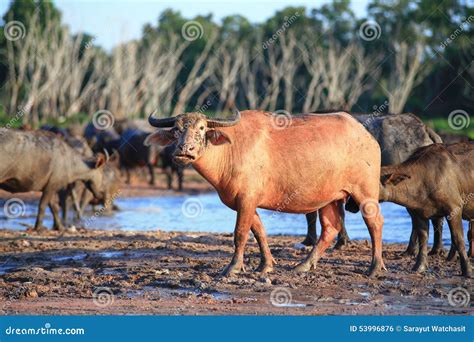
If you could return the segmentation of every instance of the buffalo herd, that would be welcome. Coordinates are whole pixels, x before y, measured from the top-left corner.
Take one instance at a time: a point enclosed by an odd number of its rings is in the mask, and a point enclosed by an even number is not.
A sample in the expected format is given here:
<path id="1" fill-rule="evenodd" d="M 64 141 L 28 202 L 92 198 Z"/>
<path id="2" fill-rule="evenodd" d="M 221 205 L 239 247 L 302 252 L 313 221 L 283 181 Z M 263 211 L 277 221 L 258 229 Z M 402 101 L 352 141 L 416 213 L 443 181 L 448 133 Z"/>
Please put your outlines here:
<path id="1" fill-rule="evenodd" d="M 474 203 L 474 144 L 471 140 L 445 145 L 440 137 L 413 114 L 359 114 L 337 111 L 288 116 L 283 128 L 277 114 L 255 110 L 239 111 L 230 119 L 211 119 L 200 113 L 188 113 L 166 118 L 149 117 L 147 122 L 143 120 L 122 120 L 107 128 L 98 128 L 91 122 L 80 133 L 52 126 L 44 126 L 37 130 L 0 128 L 0 188 L 13 193 L 35 191 L 42 192 L 34 230 L 41 229 L 46 206 L 50 208 L 54 221 L 53 229 L 63 230 L 70 206 L 79 220 L 88 205 L 102 205 L 106 211 L 117 210 L 114 200 L 120 186 L 121 171 L 129 183 L 131 170 L 140 167 L 147 168 L 150 184 L 155 184 L 154 169 L 159 163 L 166 175 L 168 188 L 172 187 L 174 174 L 178 180 L 178 189 L 183 190 L 183 168 L 191 166 L 214 187 L 223 203 L 237 212 L 234 234 L 234 254 L 222 274 L 227 275 L 244 270 L 244 250 L 251 231 L 258 243 L 262 260 L 256 271 L 269 273 L 275 264 L 257 207 L 281 212 L 305 214 L 308 226 L 303 245 L 313 246 L 308 256 L 294 269 L 300 273 L 315 269 L 318 261 L 337 238 L 336 249 L 350 242 L 344 222 L 345 211 L 360 212 L 370 235 L 373 258 L 367 275 L 372 276 L 386 269 L 382 256 L 382 231 L 384 219 L 378 202 L 388 201 L 404 206 L 412 220 L 412 231 L 405 255 L 417 255 L 414 271 L 423 272 L 427 267 L 427 241 L 430 221 L 434 230 L 434 242 L 430 254 L 443 254 L 442 228 L 443 220 L 447 219 L 452 241 L 448 259 L 459 256 L 462 276 L 471 277 L 470 259 L 473 255 Z M 466 252 L 462 220 L 469 221 L 468 241 L 470 249 Z M 319 239 L 316 233 L 317 216 L 322 227 Z"/>

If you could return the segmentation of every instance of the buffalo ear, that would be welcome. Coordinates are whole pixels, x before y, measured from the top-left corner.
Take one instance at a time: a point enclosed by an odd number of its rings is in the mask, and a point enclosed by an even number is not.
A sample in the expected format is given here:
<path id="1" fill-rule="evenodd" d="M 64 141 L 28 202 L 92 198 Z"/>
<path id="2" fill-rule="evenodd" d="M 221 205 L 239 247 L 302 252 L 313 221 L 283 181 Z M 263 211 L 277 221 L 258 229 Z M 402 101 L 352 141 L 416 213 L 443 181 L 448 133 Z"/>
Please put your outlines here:
<path id="1" fill-rule="evenodd" d="M 403 181 L 403 180 L 411 178 L 409 175 L 396 173 L 393 173 L 388 175 L 382 176 L 382 184 L 385 185 L 396 185 Z"/>
<path id="2" fill-rule="evenodd" d="M 227 143 L 231 144 L 231 141 L 227 134 L 226 134 L 219 130 L 211 129 L 206 132 L 206 136 L 208 140 L 209 141 L 214 145 L 221 145 Z"/>
<path id="3" fill-rule="evenodd" d="M 144 144 L 146 146 L 157 145 L 164 146 L 172 144 L 176 139 L 175 132 L 172 130 L 166 130 L 162 129 L 152 133 L 145 139 Z"/>
<path id="4" fill-rule="evenodd" d="M 108 160 L 109 165 L 113 165 L 117 167 L 119 167 L 120 163 L 120 157 L 119 152 L 115 149 L 114 148 L 111 157 L 110 155 L 109 162 Z"/>
<path id="5" fill-rule="evenodd" d="M 107 162 L 106 156 L 102 153 L 98 153 L 95 160 L 95 168 L 99 168 L 106 164 L 106 160 Z"/>

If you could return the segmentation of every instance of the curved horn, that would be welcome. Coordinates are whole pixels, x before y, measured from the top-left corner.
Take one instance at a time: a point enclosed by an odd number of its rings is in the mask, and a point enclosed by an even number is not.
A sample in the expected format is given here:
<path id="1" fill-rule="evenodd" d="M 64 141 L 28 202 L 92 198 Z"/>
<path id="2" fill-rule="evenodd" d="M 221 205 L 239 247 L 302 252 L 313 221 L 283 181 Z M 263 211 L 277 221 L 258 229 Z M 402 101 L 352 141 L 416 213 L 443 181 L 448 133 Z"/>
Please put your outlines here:
<path id="1" fill-rule="evenodd" d="M 176 119 L 175 117 L 166 118 L 162 119 L 158 119 L 154 117 L 154 114 L 157 112 L 155 111 L 149 116 L 148 121 L 151 126 L 158 127 L 173 127 L 175 123 Z"/>
<path id="2" fill-rule="evenodd" d="M 106 162 L 108 162 L 110 158 L 108 151 L 104 148 L 103 151 L 104 149 L 104 153 L 106 158 Z"/>
<path id="3" fill-rule="evenodd" d="M 241 115 L 239 111 L 235 109 L 234 117 L 230 119 L 207 119 L 207 123 L 208 127 L 212 128 L 221 127 L 227 127 L 236 125 L 240 120 L 241 119 Z"/>

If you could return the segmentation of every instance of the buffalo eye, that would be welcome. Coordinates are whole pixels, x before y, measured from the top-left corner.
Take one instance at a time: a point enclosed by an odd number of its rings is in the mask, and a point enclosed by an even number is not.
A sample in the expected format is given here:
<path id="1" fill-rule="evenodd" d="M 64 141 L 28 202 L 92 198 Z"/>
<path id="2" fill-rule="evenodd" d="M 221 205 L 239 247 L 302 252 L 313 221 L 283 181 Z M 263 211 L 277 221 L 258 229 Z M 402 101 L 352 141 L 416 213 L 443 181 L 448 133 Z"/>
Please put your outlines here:
<path id="1" fill-rule="evenodd" d="M 201 125 L 200 130 L 204 130 L 204 128 L 206 127 L 202 126 Z"/>

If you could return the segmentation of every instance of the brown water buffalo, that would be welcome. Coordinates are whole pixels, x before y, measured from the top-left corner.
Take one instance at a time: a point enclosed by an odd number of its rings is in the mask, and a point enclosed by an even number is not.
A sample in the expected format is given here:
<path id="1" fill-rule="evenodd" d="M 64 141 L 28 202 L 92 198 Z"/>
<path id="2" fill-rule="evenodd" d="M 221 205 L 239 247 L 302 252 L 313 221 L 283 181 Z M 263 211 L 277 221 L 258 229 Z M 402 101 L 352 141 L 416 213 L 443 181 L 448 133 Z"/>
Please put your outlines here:
<path id="1" fill-rule="evenodd" d="M 474 219 L 474 142 L 449 145 L 436 144 L 418 149 L 412 156 L 403 163 L 392 166 L 383 167 L 381 173 L 381 183 L 380 200 L 394 202 L 409 208 L 425 219 L 436 217 L 446 217 L 451 233 L 452 244 L 460 256 L 462 274 L 470 277 L 471 269 L 468 257 L 465 250 L 463 235 L 462 219 L 468 220 L 470 224 L 468 236 L 470 248 L 469 253 L 472 257 L 472 239 Z M 423 224 L 418 227 L 419 251 L 414 271 L 423 272 L 427 266 L 427 250 L 428 224 Z"/>
<path id="2" fill-rule="evenodd" d="M 7 129 L 0 129 L 0 154 L 1 158 L 0 169 L 0 188 L 13 193 L 33 191 L 42 191 L 36 222 L 34 228 L 40 230 L 46 207 L 49 205 L 53 215 L 55 229 L 62 229 L 63 225 L 59 217 L 59 208 L 55 198 L 57 193 L 77 181 L 83 181 L 86 185 L 98 198 L 102 198 L 103 166 L 107 160 L 102 153 L 93 158 L 85 158 L 55 134 L 45 131 L 23 131 Z"/>
<path id="3" fill-rule="evenodd" d="M 379 144 L 381 148 L 382 158 L 382 166 L 398 164 L 404 161 L 414 153 L 418 148 L 436 143 L 441 143 L 442 139 L 429 127 L 424 124 L 418 117 L 410 113 L 403 114 L 351 114 L 372 134 Z M 412 233 L 410 237 L 410 242 L 404 254 L 409 255 L 416 255 L 417 239 L 416 226 L 429 224 L 407 207 L 407 210 L 412 220 Z M 444 254 L 442 238 L 443 218 L 433 218 L 432 222 L 434 230 L 434 243 L 430 254 Z M 302 243 L 309 246 L 315 244 L 317 239 L 316 232 L 317 211 L 306 215 L 308 229 L 306 238 Z M 337 248 L 346 244 L 349 240 L 344 223 L 344 210 L 341 205 L 340 210 L 343 221 L 343 227 L 338 237 L 338 241 L 335 247 Z"/>
<path id="4" fill-rule="evenodd" d="M 173 118 L 157 119 L 150 115 L 149 121 L 152 126 L 172 129 L 161 129 L 147 137 L 146 144 L 169 145 L 175 143 L 174 161 L 182 165 L 192 164 L 199 173 L 215 187 L 223 203 L 238 213 L 234 234 L 235 251 L 231 263 L 224 269 L 224 275 L 241 271 L 244 267 L 244 249 L 251 229 L 258 242 L 262 258 L 258 271 L 267 272 L 272 270 L 274 261 L 267 243 L 264 227 L 256 210 L 260 208 L 292 213 L 308 213 L 320 209 L 321 237 L 305 261 L 298 265 L 296 271 L 307 271 L 312 269 L 341 229 L 341 223 L 336 204 L 350 196 L 359 204 L 378 209 L 379 178 L 380 174 L 380 148 L 375 140 L 360 123 L 348 114 L 343 112 L 321 115 L 303 115 L 292 118 L 287 127 L 280 127 L 277 116 L 259 111 L 246 111 L 230 120 L 210 119 L 199 113 L 186 113 Z M 382 233 L 383 219 L 380 210 L 363 216 L 372 240 L 372 262 L 368 275 L 373 275 L 384 267 L 382 256 Z"/>

